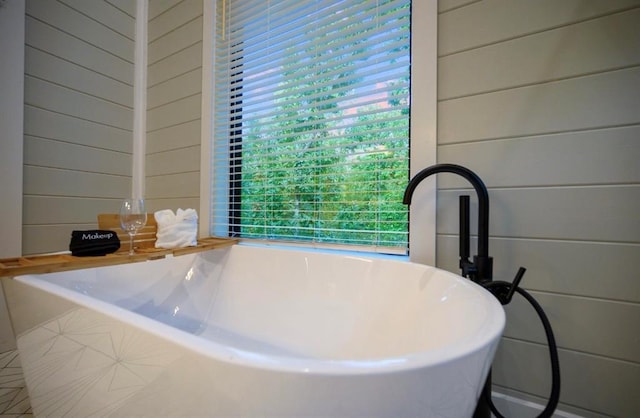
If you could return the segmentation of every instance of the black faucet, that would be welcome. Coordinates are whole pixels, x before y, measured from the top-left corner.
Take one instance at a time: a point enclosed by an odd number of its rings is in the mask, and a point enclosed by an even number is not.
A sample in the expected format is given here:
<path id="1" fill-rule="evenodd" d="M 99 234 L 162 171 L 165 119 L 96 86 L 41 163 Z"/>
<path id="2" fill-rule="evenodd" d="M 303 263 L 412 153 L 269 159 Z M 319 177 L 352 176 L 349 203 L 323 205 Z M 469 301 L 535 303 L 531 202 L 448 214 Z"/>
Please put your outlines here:
<path id="1" fill-rule="evenodd" d="M 479 203 L 478 220 L 478 255 L 473 257 L 473 262 L 469 261 L 469 196 L 460 196 L 460 267 L 462 271 L 462 276 L 467 277 L 486 288 L 504 305 L 508 304 L 516 291 L 525 297 L 535 308 L 544 326 L 549 344 L 552 368 L 552 391 L 547 406 L 538 417 L 551 417 L 559 401 L 560 383 L 560 374 L 556 343 L 548 320 L 537 302 L 525 291 L 518 286 L 525 272 L 526 268 L 520 267 L 512 283 L 492 280 L 493 259 L 488 255 L 489 227 L 489 197 L 486 187 L 481 179 L 472 171 L 462 166 L 451 164 L 437 164 L 421 170 L 409 183 L 404 194 L 403 203 L 409 205 L 413 194 L 418 184 L 426 178 L 433 174 L 445 172 L 457 174 L 468 180 L 473 186 L 477 194 Z M 490 418 L 492 411 L 495 416 L 501 416 L 493 404 L 491 398 L 491 373 L 490 371 L 472 418 Z"/>
<path id="2" fill-rule="evenodd" d="M 488 255 L 489 229 L 489 199 L 488 192 L 484 183 L 474 172 L 462 166 L 453 164 L 436 164 L 420 171 L 409 183 L 405 191 L 403 199 L 404 204 L 410 205 L 413 193 L 420 182 L 433 174 L 446 172 L 462 176 L 472 184 L 477 194 L 479 207 L 478 214 L 478 255 L 473 257 L 473 262 L 468 259 L 469 255 L 469 196 L 460 196 L 460 266 L 463 277 L 467 277 L 477 283 L 487 285 L 492 283 L 493 259 Z M 475 418 L 487 418 L 491 416 L 490 402 L 491 384 L 491 378 L 490 373 L 485 383 L 482 393 L 487 395 L 481 396 L 473 416 Z"/>
<path id="3" fill-rule="evenodd" d="M 469 196 L 460 196 L 460 266 L 463 277 L 467 277 L 477 283 L 490 282 L 493 276 L 493 260 L 489 255 L 489 197 L 485 184 L 474 172 L 462 166 L 453 164 L 436 164 L 420 171 L 409 183 L 404 194 L 403 203 L 409 205 L 415 190 L 419 183 L 433 174 L 445 172 L 456 174 L 468 180 L 473 186 L 477 194 L 479 207 L 478 214 L 478 255 L 473 257 L 473 261 L 469 261 L 469 223 L 468 219 L 469 207 Z"/>

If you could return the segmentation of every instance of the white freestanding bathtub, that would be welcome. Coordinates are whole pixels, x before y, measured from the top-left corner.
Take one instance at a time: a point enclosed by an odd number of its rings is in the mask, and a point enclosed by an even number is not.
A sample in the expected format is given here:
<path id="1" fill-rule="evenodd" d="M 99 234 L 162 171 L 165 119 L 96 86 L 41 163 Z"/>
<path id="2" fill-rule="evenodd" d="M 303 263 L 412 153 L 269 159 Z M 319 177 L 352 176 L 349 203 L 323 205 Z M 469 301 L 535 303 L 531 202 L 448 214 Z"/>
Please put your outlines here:
<path id="1" fill-rule="evenodd" d="M 471 417 L 504 327 L 504 310 L 490 293 L 457 275 L 426 266 L 407 262 L 331 253 L 239 245 L 228 248 L 132 264 L 3 279 L 31 402 L 35 416 L 192 417 Z"/>

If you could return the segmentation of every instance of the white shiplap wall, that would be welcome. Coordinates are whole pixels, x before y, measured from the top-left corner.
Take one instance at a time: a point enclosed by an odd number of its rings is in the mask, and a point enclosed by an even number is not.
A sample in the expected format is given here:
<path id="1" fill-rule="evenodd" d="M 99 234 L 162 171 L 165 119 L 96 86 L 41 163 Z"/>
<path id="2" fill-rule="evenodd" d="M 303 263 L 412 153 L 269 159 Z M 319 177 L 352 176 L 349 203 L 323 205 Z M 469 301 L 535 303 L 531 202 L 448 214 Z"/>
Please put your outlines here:
<path id="1" fill-rule="evenodd" d="M 164 1 L 149 1 L 148 52 L 148 72 L 146 168 L 146 196 L 150 210 L 188 208 L 199 209 L 200 180 L 200 144 L 202 69 L 202 33 L 203 5 L 202 0 L 187 0 L 179 1 L 168 0 Z"/>
<path id="2" fill-rule="evenodd" d="M 520 265 L 529 268 L 522 285 L 538 299 L 552 322 L 560 350 L 562 385 L 560 409 L 584 416 L 640 417 L 640 275 L 635 266 L 640 258 L 640 64 L 640 1 L 528 0 L 439 1 L 438 120 L 438 161 L 462 164 L 477 172 L 488 186 L 491 200 L 490 252 L 495 259 L 495 280 L 511 280 Z M 549 392 L 550 375 L 545 337 L 532 309 L 517 297 L 507 308 L 508 324 L 494 364 L 494 389 L 516 397 L 544 403 Z M 444 175 L 439 177 L 437 265 L 457 272 L 457 195 L 470 192 L 463 180 Z"/>
<path id="3" fill-rule="evenodd" d="M 135 1 L 131 0 L 92 1 L 70 0 L 28 0 L 26 4 L 25 31 L 24 159 L 23 254 L 68 250 L 71 230 L 95 228 L 97 213 L 118 211 L 119 200 L 130 193 L 131 167 L 132 93 Z"/>

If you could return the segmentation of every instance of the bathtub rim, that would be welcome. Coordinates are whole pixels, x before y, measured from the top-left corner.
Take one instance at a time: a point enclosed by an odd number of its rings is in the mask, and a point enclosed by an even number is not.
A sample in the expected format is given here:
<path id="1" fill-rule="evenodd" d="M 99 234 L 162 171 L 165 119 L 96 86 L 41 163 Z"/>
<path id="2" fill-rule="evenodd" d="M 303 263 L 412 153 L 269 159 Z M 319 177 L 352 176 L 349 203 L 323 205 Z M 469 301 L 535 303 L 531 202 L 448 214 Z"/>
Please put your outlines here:
<path id="1" fill-rule="evenodd" d="M 373 375 L 416 370 L 435 366 L 471 356 L 483 350 L 495 351 L 506 324 L 506 317 L 502 305 L 487 291 L 480 286 L 453 273 L 430 266 L 424 266 L 437 270 L 446 275 L 475 287 L 489 302 L 488 320 L 472 334 L 457 342 L 455 346 L 444 346 L 421 352 L 409 353 L 405 355 L 372 359 L 324 359 L 268 354 L 237 348 L 204 338 L 118 306 L 37 278 L 42 274 L 24 275 L 6 278 L 54 295 L 85 308 L 96 311 L 111 318 L 140 329 L 162 339 L 217 361 L 245 367 L 262 369 L 279 372 L 341 376 L 358 375 Z M 346 254 L 338 250 L 337 255 L 357 256 L 367 258 L 381 258 L 393 263 L 404 263 L 408 261 L 385 257 L 368 256 L 361 253 L 352 253 Z M 269 245 L 271 249 L 297 250 L 313 252 L 323 250 L 280 247 Z M 142 263 L 154 262 L 159 260 L 149 260 Z M 336 254 L 334 249 L 330 254 Z"/>

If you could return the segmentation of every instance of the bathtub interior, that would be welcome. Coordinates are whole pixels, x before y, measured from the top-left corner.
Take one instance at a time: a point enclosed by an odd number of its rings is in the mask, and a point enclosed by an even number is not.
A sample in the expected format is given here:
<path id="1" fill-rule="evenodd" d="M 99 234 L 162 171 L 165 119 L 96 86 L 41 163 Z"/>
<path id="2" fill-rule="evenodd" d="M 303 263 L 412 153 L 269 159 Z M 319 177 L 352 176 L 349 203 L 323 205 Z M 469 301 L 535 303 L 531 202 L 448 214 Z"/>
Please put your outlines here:
<path id="1" fill-rule="evenodd" d="M 497 337 L 505 324 L 502 309 L 492 296 L 476 285 L 455 275 L 426 266 L 406 262 L 355 256 L 237 245 L 229 248 L 134 264 L 40 275 L 30 280 L 82 305 L 91 307 L 91 300 L 96 299 L 222 345 L 251 353 L 333 361 L 356 361 L 406 359 L 413 355 L 441 357 L 443 352 L 450 357 L 462 354 Z"/>

